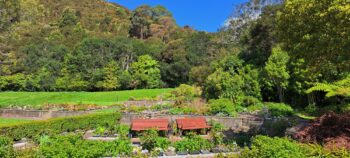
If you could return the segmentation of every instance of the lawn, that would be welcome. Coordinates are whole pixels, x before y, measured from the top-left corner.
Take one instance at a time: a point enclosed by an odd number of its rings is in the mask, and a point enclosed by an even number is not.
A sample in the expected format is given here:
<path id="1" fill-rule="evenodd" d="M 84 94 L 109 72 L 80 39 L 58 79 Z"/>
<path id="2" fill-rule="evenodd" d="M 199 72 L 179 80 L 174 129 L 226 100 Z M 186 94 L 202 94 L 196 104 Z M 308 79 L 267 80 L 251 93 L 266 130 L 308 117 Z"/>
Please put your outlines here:
<path id="1" fill-rule="evenodd" d="M 0 107 L 17 106 L 26 106 L 39 107 L 44 104 L 58 104 L 69 103 L 76 104 L 80 103 L 85 104 L 110 105 L 115 104 L 119 102 L 129 100 L 130 96 L 138 99 L 155 97 L 161 94 L 169 92 L 174 89 L 143 89 L 141 90 L 114 91 L 110 92 L 0 92 Z"/>
<path id="2" fill-rule="evenodd" d="M 12 125 L 14 124 L 27 122 L 34 121 L 32 120 L 26 119 L 10 118 L 4 118 L 0 117 L 0 126 L 5 125 Z"/>

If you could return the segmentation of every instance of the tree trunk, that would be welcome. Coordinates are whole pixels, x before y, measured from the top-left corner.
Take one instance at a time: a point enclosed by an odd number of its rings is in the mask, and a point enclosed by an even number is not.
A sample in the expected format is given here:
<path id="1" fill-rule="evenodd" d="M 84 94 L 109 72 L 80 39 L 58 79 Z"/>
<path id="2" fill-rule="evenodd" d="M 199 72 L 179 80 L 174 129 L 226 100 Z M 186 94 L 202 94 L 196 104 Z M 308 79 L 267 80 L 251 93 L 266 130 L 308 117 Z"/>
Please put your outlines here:
<path id="1" fill-rule="evenodd" d="M 281 86 L 277 86 L 277 87 L 279 98 L 280 103 L 283 103 L 284 102 L 283 89 Z"/>

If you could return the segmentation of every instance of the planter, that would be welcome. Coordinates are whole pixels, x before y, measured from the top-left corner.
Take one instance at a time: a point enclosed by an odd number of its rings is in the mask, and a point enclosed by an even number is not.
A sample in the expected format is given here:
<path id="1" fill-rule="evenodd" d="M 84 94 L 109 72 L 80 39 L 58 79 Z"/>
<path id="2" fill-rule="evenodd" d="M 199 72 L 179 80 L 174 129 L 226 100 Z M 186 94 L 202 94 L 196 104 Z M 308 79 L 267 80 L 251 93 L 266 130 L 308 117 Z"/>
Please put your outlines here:
<path id="1" fill-rule="evenodd" d="M 175 156 L 177 154 L 173 151 L 168 151 L 164 153 L 166 154 L 164 155 L 169 156 Z"/>
<path id="2" fill-rule="evenodd" d="M 191 155 L 196 155 L 200 154 L 200 151 L 192 151 L 188 153 Z"/>
<path id="3" fill-rule="evenodd" d="M 177 152 L 177 155 L 188 155 L 188 152 L 186 151 L 181 151 Z"/>
<path id="4" fill-rule="evenodd" d="M 210 151 L 208 150 L 201 150 L 200 152 L 203 154 L 210 154 Z"/>

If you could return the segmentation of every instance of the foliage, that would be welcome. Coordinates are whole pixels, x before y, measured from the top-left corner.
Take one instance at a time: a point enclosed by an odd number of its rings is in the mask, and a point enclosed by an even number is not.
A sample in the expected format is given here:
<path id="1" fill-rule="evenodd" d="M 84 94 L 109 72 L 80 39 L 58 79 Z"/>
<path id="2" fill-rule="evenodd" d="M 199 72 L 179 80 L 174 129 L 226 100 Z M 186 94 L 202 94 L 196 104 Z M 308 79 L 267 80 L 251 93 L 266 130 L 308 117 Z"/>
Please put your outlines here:
<path id="1" fill-rule="evenodd" d="M 237 111 L 240 108 L 236 107 L 240 105 L 238 105 L 234 104 L 231 100 L 223 98 L 222 99 L 210 100 L 209 101 L 209 111 L 210 113 L 215 115 L 218 114 L 222 114 L 228 116 L 235 116 Z"/>
<path id="2" fill-rule="evenodd" d="M 347 76 L 347 77 L 341 80 L 331 83 L 315 83 L 313 87 L 309 88 L 306 92 L 307 93 L 311 93 L 317 91 L 322 91 L 326 92 L 326 97 L 328 98 L 337 96 L 346 97 L 350 97 L 350 75 Z"/>
<path id="3" fill-rule="evenodd" d="M 267 83 L 269 87 L 277 87 L 280 102 L 284 102 L 284 89 L 286 89 L 288 85 L 288 80 L 290 77 L 287 67 L 287 63 L 289 62 L 289 58 L 288 54 L 279 47 L 275 47 L 274 49 L 273 47 L 272 53 L 271 55 L 266 63 L 265 68 L 264 67 L 267 77 Z"/>
<path id="4" fill-rule="evenodd" d="M 81 116 L 71 117 L 59 118 L 55 118 L 47 120 L 39 121 L 35 121 L 26 123 L 22 123 L 11 125 L 0 126 L 0 135 L 6 136 L 15 140 L 19 140 L 23 138 L 35 138 L 41 135 L 50 135 L 59 134 L 63 132 L 72 132 L 79 129 L 84 130 L 92 129 L 103 126 L 108 127 L 113 125 L 119 120 L 120 116 L 118 113 L 108 113 L 104 114 L 90 114 Z"/>
<path id="5" fill-rule="evenodd" d="M 268 110 L 270 115 L 276 117 L 281 117 L 290 116 L 294 114 L 293 108 L 289 106 L 289 105 L 281 103 L 266 103 L 265 106 L 266 106 Z"/>
<path id="6" fill-rule="evenodd" d="M 187 102 L 191 101 L 196 97 L 200 97 L 202 92 L 200 87 L 192 86 L 184 84 L 181 84 L 179 87 L 175 88 L 175 90 L 170 93 L 175 97 L 175 100 L 179 102 L 187 101 Z"/>
<path id="7" fill-rule="evenodd" d="M 204 85 L 205 94 L 208 99 L 227 98 L 237 103 L 241 102 L 242 97 L 246 96 L 250 96 L 254 97 L 259 98 L 261 97 L 260 90 L 260 86 L 258 80 L 258 70 L 253 69 L 249 66 L 243 66 L 243 61 L 234 56 L 229 56 L 214 64 L 216 68 L 215 72 L 209 75 Z"/>
<path id="8" fill-rule="evenodd" d="M 189 107 L 173 107 L 175 108 L 171 108 L 168 112 L 169 112 L 169 114 L 173 115 L 188 114 L 194 114 L 196 111 L 197 110 Z"/>
<path id="9" fill-rule="evenodd" d="M 13 143 L 11 139 L 6 137 L 0 136 L 0 157 L 7 158 L 8 158 L 12 157 L 14 153 L 13 148 Z"/>
<path id="10" fill-rule="evenodd" d="M 317 75 L 321 78 L 330 81 L 339 78 L 343 73 L 346 74 L 349 69 L 349 55 L 347 52 L 349 45 L 349 40 L 343 37 L 348 37 L 350 32 L 348 31 L 344 31 L 344 28 L 348 28 L 350 21 L 348 17 L 350 16 L 349 8 L 349 4 L 347 0 L 329 0 L 319 1 L 297 0 L 286 0 L 282 10 L 277 17 L 277 29 L 278 35 L 283 45 L 294 59 L 304 58 L 307 61 L 306 66 L 310 69 L 309 76 Z"/>
<path id="11" fill-rule="evenodd" d="M 175 143 L 176 152 L 177 151 L 187 151 L 191 152 L 203 150 L 210 149 L 212 145 L 209 141 L 197 135 L 190 134 L 190 135 L 185 138 L 182 140 Z"/>
<path id="12" fill-rule="evenodd" d="M 152 59 L 152 57 L 148 55 L 144 55 L 139 57 L 137 62 L 134 62 L 131 67 L 132 67 L 132 71 L 136 84 L 137 87 L 153 88 L 157 88 L 160 87 L 161 82 L 160 79 L 161 76 L 160 75 L 159 65 L 157 61 Z"/>
<path id="13" fill-rule="evenodd" d="M 333 112 L 328 112 L 330 113 L 326 113 L 319 117 L 314 120 L 314 121 L 304 128 L 298 131 L 299 132 L 295 134 L 295 137 L 299 140 L 303 142 L 314 143 L 320 143 L 324 144 L 325 147 L 332 149 L 338 148 L 339 149 L 343 148 L 350 149 L 349 142 L 350 142 L 350 138 L 348 134 L 347 129 L 349 129 L 349 125 L 347 120 L 350 118 L 350 114 L 348 113 L 341 114 L 337 114 Z"/>
<path id="14" fill-rule="evenodd" d="M 306 156 L 299 144 L 294 141 L 290 140 L 286 138 L 277 138 L 279 137 L 272 138 L 265 136 L 257 136 L 253 138 L 252 137 L 252 142 L 251 149 L 245 148 L 241 153 L 240 157 L 245 158 L 287 158 L 291 157 L 306 158 Z"/>
<path id="15" fill-rule="evenodd" d="M 92 157 L 90 158 L 105 156 L 130 155 L 132 149 L 130 141 L 124 140 L 116 140 L 111 142 L 93 141 L 83 140 L 80 135 L 74 135 L 70 134 L 63 136 L 56 136 L 49 139 L 49 142 L 40 144 L 39 150 L 37 155 L 40 157 Z"/>
<path id="16" fill-rule="evenodd" d="M 167 149 L 170 144 L 169 140 L 168 139 L 163 137 L 159 137 L 158 132 L 159 131 L 153 130 L 148 130 L 144 132 L 143 132 L 140 138 L 141 140 L 142 147 L 150 151 L 152 151 L 157 148 L 160 148 L 164 150 Z"/>

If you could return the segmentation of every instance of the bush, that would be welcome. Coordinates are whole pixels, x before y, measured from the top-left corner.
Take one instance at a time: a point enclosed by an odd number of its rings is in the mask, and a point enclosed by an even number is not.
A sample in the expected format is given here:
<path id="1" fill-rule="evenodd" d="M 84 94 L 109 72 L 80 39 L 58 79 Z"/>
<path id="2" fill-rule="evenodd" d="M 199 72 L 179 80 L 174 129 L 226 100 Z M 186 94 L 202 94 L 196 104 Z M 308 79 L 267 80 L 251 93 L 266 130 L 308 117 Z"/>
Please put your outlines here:
<path id="1" fill-rule="evenodd" d="M 3 158 L 8 158 L 13 156 L 14 152 L 13 147 L 12 148 L 13 143 L 11 139 L 4 137 L 0 136 L 0 157 Z"/>
<path id="2" fill-rule="evenodd" d="M 281 103 L 266 103 L 266 107 L 267 107 L 269 112 L 271 115 L 272 116 L 276 117 L 289 116 L 293 115 L 294 112 L 292 108 L 288 105 Z"/>
<path id="3" fill-rule="evenodd" d="M 45 143 L 41 143 L 38 152 L 37 157 L 80 157 L 91 158 L 107 156 L 129 155 L 132 150 L 131 142 L 129 140 L 119 139 L 111 142 L 93 141 L 83 140 L 81 135 L 76 135 L 70 134 L 63 136 L 56 136 L 49 139 L 49 141 Z"/>
<path id="4" fill-rule="evenodd" d="M 305 112 L 309 113 L 307 114 L 312 114 L 312 115 L 316 114 L 317 110 L 317 108 L 315 104 L 311 104 L 305 107 Z"/>
<path id="5" fill-rule="evenodd" d="M 272 138 L 265 136 L 257 136 L 252 139 L 252 142 L 251 149 L 245 148 L 241 153 L 241 158 L 292 158 L 290 157 L 297 158 L 305 158 L 306 156 L 304 152 L 303 153 L 303 148 L 296 142 L 288 139 L 286 138 Z"/>
<path id="6" fill-rule="evenodd" d="M 236 115 L 236 111 L 240 111 L 242 107 L 235 105 L 231 100 L 224 98 L 220 99 L 210 100 L 209 103 L 209 111 L 210 113 L 215 115 L 218 114 L 222 114 L 228 116 L 234 116 Z"/>
<path id="7" fill-rule="evenodd" d="M 158 132 L 155 130 L 148 130 L 144 132 L 141 137 L 141 143 L 143 147 L 144 148 L 150 151 L 152 151 L 156 148 L 160 148 L 164 150 L 167 149 L 170 143 L 167 138 L 159 137 Z"/>
<path id="8" fill-rule="evenodd" d="M 186 107 L 180 108 L 181 107 L 176 107 L 174 108 L 173 108 L 169 110 L 169 114 L 173 115 L 188 114 L 192 114 L 196 113 L 196 110 L 191 108 Z"/>
<path id="9" fill-rule="evenodd" d="M 176 152 L 177 151 L 187 151 L 191 152 L 203 150 L 212 148 L 212 144 L 207 140 L 197 135 L 195 135 L 191 134 L 182 140 L 175 143 Z"/>
<path id="10" fill-rule="evenodd" d="M 108 113 L 106 114 L 91 114 L 80 116 L 60 118 L 55 118 L 41 121 L 37 121 L 12 125 L 4 126 L 0 126 L 0 135 L 6 136 L 15 140 L 19 140 L 23 138 L 35 138 L 41 135 L 50 135 L 59 134 L 65 132 L 71 132 L 79 129 L 84 130 L 93 129 L 99 127 L 109 127 L 117 123 L 120 117 L 119 113 Z"/>
<path id="11" fill-rule="evenodd" d="M 178 103 L 179 104 L 181 104 L 186 101 L 188 102 L 193 100 L 196 97 L 202 96 L 201 95 L 202 92 L 200 87 L 192 86 L 184 84 L 181 84 L 179 87 L 175 88 L 175 90 L 171 92 L 173 97 Z"/>

